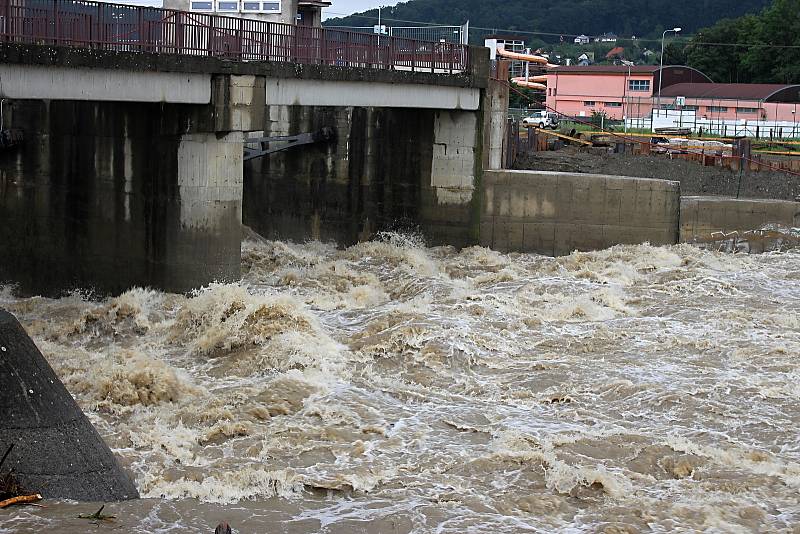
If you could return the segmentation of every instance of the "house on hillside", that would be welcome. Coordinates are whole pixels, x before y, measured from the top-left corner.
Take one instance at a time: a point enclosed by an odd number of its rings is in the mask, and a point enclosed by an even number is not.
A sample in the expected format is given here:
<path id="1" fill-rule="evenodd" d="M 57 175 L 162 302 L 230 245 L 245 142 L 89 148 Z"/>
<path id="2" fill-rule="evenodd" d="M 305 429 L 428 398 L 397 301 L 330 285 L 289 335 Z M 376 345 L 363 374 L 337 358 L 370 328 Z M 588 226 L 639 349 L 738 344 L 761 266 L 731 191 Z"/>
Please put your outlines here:
<path id="1" fill-rule="evenodd" d="M 575 36 L 574 43 L 577 44 L 584 45 L 589 44 L 590 40 L 590 38 L 586 35 L 582 34 L 576 37 Z"/>
<path id="2" fill-rule="evenodd" d="M 595 42 L 606 43 L 613 43 L 617 42 L 618 38 L 616 34 L 610 33 L 605 33 L 595 38 Z"/>
<path id="3" fill-rule="evenodd" d="M 577 57 L 578 65 L 583 66 L 588 66 L 592 63 L 591 59 L 587 53 L 584 53 Z"/>
<path id="4" fill-rule="evenodd" d="M 611 61 L 617 61 L 624 60 L 624 55 L 625 49 L 622 47 L 614 47 L 605 56 L 606 60 Z"/>

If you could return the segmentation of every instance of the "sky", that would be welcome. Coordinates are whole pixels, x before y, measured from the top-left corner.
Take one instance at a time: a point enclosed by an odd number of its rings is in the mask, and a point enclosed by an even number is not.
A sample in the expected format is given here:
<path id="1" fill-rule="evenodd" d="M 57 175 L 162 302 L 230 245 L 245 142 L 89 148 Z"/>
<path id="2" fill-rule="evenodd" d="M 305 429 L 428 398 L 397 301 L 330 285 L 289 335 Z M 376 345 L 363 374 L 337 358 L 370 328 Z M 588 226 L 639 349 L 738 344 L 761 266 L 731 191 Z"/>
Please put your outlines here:
<path id="1" fill-rule="evenodd" d="M 338 17 L 364 11 L 381 6 L 390 6 L 395 5 L 398 1 L 374 0 L 332 0 L 332 6 L 323 10 L 323 14 L 324 18 Z"/>

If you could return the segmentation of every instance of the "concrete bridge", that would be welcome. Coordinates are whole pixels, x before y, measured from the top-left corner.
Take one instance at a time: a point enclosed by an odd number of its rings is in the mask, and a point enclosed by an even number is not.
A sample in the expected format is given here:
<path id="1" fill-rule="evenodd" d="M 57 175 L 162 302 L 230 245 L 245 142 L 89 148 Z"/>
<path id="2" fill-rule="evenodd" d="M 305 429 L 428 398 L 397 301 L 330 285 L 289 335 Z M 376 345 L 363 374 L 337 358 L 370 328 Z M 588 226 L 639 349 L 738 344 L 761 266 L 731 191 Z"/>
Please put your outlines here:
<path id="1" fill-rule="evenodd" d="M 236 280 L 239 276 L 241 226 L 243 222 L 269 237 L 300 239 L 317 238 L 347 244 L 399 223 L 419 228 L 432 242 L 460 245 L 479 242 L 480 209 L 475 191 L 493 146 L 497 163 L 504 119 L 503 85 L 490 89 L 488 53 L 483 49 L 372 36 L 181 12 L 67 0 L 41 1 L 1 0 L 3 42 L 0 46 L 0 94 L 4 127 L 24 130 L 24 145 L 0 153 L 0 280 L 14 281 L 26 292 L 55 293 L 74 287 L 93 287 L 102 292 L 118 292 L 136 284 L 183 292 L 215 280 Z M 294 135 L 331 127 L 335 139 L 243 162 L 243 145 L 249 137 Z"/>

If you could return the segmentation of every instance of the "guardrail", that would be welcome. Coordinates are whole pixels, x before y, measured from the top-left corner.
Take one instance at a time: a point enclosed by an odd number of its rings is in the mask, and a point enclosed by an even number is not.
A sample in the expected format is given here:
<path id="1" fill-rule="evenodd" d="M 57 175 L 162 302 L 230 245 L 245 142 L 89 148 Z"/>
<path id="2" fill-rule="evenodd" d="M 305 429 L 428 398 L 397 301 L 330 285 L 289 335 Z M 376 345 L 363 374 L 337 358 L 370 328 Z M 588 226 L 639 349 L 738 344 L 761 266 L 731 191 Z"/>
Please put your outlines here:
<path id="1" fill-rule="evenodd" d="M 466 71 L 469 66 L 469 47 L 465 45 L 372 35 L 342 30 L 302 26 L 210 14 L 80 0 L 0 0 L 0 39 L 4 42 L 38 44 L 89 48 L 101 50 L 208 56 L 236 61 L 271 61 L 369 68 L 454 73 Z"/>

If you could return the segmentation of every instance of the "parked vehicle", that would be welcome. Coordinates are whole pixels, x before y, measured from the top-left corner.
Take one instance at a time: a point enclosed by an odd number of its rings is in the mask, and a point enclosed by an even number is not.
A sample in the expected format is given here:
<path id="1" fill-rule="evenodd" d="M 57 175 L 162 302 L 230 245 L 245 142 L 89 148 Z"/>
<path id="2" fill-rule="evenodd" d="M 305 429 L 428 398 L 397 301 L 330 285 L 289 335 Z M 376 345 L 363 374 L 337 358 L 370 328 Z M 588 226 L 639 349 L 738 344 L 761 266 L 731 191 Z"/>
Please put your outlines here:
<path id="1" fill-rule="evenodd" d="M 546 128 L 557 129 L 559 121 L 557 114 L 543 110 L 533 112 L 530 116 L 523 118 L 522 123 L 525 127 L 530 126 L 537 127 L 542 129 Z"/>

